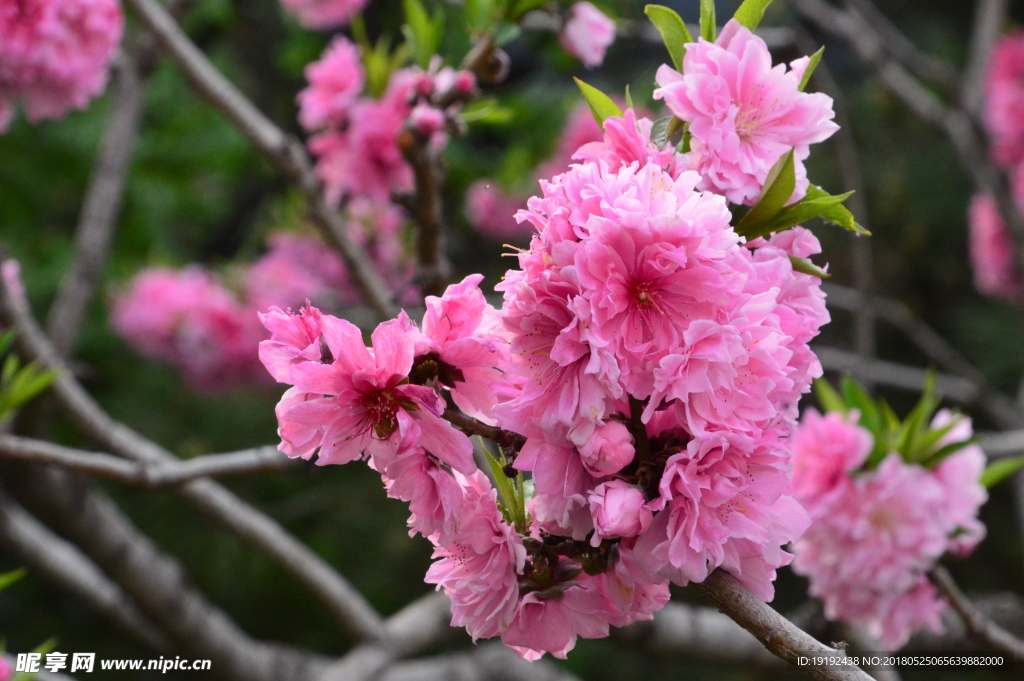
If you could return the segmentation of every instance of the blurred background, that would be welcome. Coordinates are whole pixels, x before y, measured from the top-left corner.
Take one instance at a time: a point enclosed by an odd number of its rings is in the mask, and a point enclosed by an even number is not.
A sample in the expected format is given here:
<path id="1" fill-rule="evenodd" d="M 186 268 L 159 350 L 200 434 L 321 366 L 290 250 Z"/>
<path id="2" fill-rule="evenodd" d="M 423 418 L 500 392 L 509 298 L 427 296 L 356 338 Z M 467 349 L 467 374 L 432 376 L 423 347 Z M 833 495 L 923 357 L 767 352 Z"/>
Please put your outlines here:
<path id="1" fill-rule="evenodd" d="M 273 408 L 283 389 L 265 381 L 215 393 L 194 389 L 175 369 L 140 358 L 113 331 L 108 318 L 111 299 L 141 267 L 201 263 L 229 279 L 232 268 L 259 258 L 271 231 L 303 228 L 297 193 L 228 123 L 190 88 L 173 62 L 161 58 L 145 87 L 144 116 L 121 217 L 98 300 L 92 306 L 74 362 L 87 388 L 110 413 L 185 458 L 276 442 Z M 865 200 L 874 289 L 904 302 L 1009 396 L 1015 396 L 1024 368 L 1024 315 L 1019 307 L 976 294 L 968 261 L 966 215 L 973 185 L 946 137 L 912 114 L 868 72 L 845 44 L 808 26 L 809 39 L 826 44 L 825 62 L 841 91 L 862 168 Z M 465 191 L 476 179 L 491 178 L 506 192 L 527 196 L 535 187 L 535 168 L 556 153 L 564 124 L 581 99 L 571 77 L 579 76 L 606 92 L 621 93 L 628 83 L 636 105 L 658 111 L 651 98 L 655 71 L 667 59 L 662 45 L 637 37 L 619 37 L 602 67 L 589 71 L 559 48 L 555 33 L 527 31 L 505 47 L 513 64 L 508 81 L 490 90 L 511 115 L 472 126 L 469 135 L 450 142 L 445 193 L 450 253 L 457 276 L 480 271 L 491 288 L 508 266 L 502 243 L 472 228 L 464 214 Z M 342 572 L 385 615 L 431 590 L 422 580 L 431 556 L 427 540 L 407 537 L 405 504 L 385 498 L 377 475 L 363 466 L 300 467 L 292 472 L 227 481 L 228 487 L 272 516 Z M 109 92 L 85 111 L 31 127 L 20 117 L 0 139 L 0 241 L 19 262 L 36 315 L 43 316 L 72 257 L 73 232 L 109 104 Z M 139 491 L 103 484 L 119 505 L 161 548 L 180 559 L 192 581 L 254 637 L 281 641 L 328 654 L 343 654 L 351 644 L 324 608 L 281 570 L 218 528 L 171 493 Z M 301 29 L 274 0 L 203 0 L 191 3 L 182 20 L 187 31 L 218 67 L 282 128 L 299 135 L 294 96 L 304 85 L 302 67 L 318 57 L 331 35 Z M 56 636 L 61 650 L 92 651 L 108 659 L 152 656 L 99 615 L 33 574 L 0 594 L 0 632 L 9 650 L 28 650 Z M 583 680 L 802 678 L 794 673 L 632 652 L 628 644 L 609 639 L 581 642 L 565 664 Z M 949 565 L 965 590 L 1024 593 L 1024 533 L 1010 484 L 995 488 L 982 514 L 990 534 L 971 559 Z M 882 9 L 922 50 L 958 68 L 964 64 L 974 5 L 960 0 L 889 0 Z M 854 237 L 838 229 L 815 225 L 834 284 L 855 285 Z M 816 146 L 808 163 L 809 175 L 833 194 L 846 190 L 835 140 Z M 877 357 L 924 368 L 929 360 L 897 330 L 878 324 Z M 398 34 L 403 17 L 397 0 L 371 0 L 365 14 L 369 35 Z M 855 328 L 852 314 L 836 308 L 819 344 L 853 351 Z M 784 568 L 775 607 L 786 613 L 806 601 L 805 582 Z M 904 672 L 904 679 L 996 679 L 1019 675 L 930 669 Z M 601 6 L 616 18 L 643 21 L 643 2 L 608 0 Z M 762 26 L 791 28 L 800 22 L 784 1 L 774 3 Z M 918 395 L 877 385 L 901 414 Z M 56 441 L 88 447 L 59 416 L 53 424 Z M 689 23 L 698 21 L 698 0 L 667 0 Z M 97 672 L 88 678 L 159 678 L 155 672 Z M 967 410 L 979 431 L 998 428 L 983 412 Z M 777 63 L 804 54 L 788 47 L 775 54 Z M 464 648 L 469 639 L 459 630 L 445 645 Z M 0 554 L 0 572 L 20 567 L 12 557 Z M 738 2 L 720 0 L 719 17 L 730 16 Z M 1010 3 L 1014 19 L 1024 24 L 1024 2 Z M 675 599 L 701 602 L 693 591 L 675 589 Z M 128 34 L 140 29 L 129 13 Z"/>

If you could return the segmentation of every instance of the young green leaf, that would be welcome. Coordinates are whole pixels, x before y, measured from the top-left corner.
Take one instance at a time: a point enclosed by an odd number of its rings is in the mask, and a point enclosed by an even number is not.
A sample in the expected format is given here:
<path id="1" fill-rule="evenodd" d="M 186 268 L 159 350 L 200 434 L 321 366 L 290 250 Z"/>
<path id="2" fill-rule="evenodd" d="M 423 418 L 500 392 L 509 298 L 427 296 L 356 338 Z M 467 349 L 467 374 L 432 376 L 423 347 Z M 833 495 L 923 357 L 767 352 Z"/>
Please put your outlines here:
<path id="1" fill-rule="evenodd" d="M 744 235 L 749 239 L 764 236 L 801 224 L 813 218 L 821 216 L 835 206 L 843 203 L 854 192 L 849 192 L 836 196 L 830 195 L 823 191 L 819 190 L 820 193 L 808 194 L 798 202 L 783 208 L 772 218 L 759 226 L 752 226 Z"/>
<path id="2" fill-rule="evenodd" d="M 435 25 L 420 0 L 403 0 L 406 23 L 402 28 L 407 40 L 411 45 L 417 64 L 424 69 L 428 68 L 430 60 L 434 53 L 439 34 L 435 36 Z"/>
<path id="3" fill-rule="evenodd" d="M 27 570 L 24 567 L 10 572 L 0 574 L 0 591 L 4 590 L 22 578 L 27 574 Z"/>
<path id="4" fill-rule="evenodd" d="M 733 16 L 739 23 L 752 31 L 758 26 L 763 17 L 766 8 L 770 5 L 772 0 L 744 0 L 744 1 Z"/>
<path id="5" fill-rule="evenodd" d="M 715 6 L 715 0 L 701 0 L 700 15 L 700 23 L 701 37 L 710 42 L 714 42 L 717 36 L 717 30 Z"/>
<path id="6" fill-rule="evenodd" d="M 365 21 L 361 13 L 357 13 L 350 21 L 350 26 L 353 38 L 357 45 L 363 48 L 364 53 L 371 49 L 365 25 Z"/>
<path id="7" fill-rule="evenodd" d="M 825 412 L 837 412 L 845 415 L 848 411 L 847 405 L 839 394 L 825 378 L 818 378 L 813 383 L 813 389 L 820 405 Z"/>
<path id="8" fill-rule="evenodd" d="M 810 260 L 805 258 L 789 255 L 790 260 L 794 271 L 822 278 L 828 278 L 831 276 L 828 272 L 816 265 Z"/>
<path id="9" fill-rule="evenodd" d="M 673 119 L 671 116 L 659 119 L 652 124 L 651 131 L 651 140 L 661 151 L 665 148 L 668 139 L 667 134 L 668 123 Z"/>
<path id="10" fill-rule="evenodd" d="M 505 475 L 502 464 L 497 461 L 485 447 L 484 449 L 485 455 L 493 478 L 499 493 L 499 508 L 507 522 L 514 524 L 517 519 L 514 511 L 516 500 L 516 494 L 511 480 Z"/>
<path id="11" fill-rule="evenodd" d="M 804 91 L 809 82 L 823 55 L 824 47 L 823 45 L 820 49 L 810 56 L 808 65 L 803 75 L 798 88 L 800 91 Z"/>
<path id="12" fill-rule="evenodd" d="M 625 102 L 628 109 L 633 109 L 634 107 L 629 84 L 626 84 L 625 89 Z"/>
<path id="13" fill-rule="evenodd" d="M 818 216 L 826 221 L 837 225 L 862 236 L 871 236 L 871 232 L 860 225 L 856 222 L 851 212 L 844 205 L 833 205 Z"/>
<path id="14" fill-rule="evenodd" d="M 858 409 L 860 413 L 859 423 L 873 434 L 877 440 L 882 433 L 882 419 L 876 404 L 859 385 L 850 376 L 843 376 L 841 380 L 841 388 L 846 403 L 849 407 Z"/>
<path id="15" fill-rule="evenodd" d="M 987 488 L 990 488 L 1007 477 L 1024 467 L 1024 456 L 1017 456 L 998 460 L 991 463 L 986 467 L 981 476 L 980 481 L 981 485 Z"/>
<path id="16" fill-rule="evenodd" d="M 681 17 L 672 9 L 658 5 L 646 5 L 645 13 L 660 33 L 676 70 L 681 72 L 686 49 L 685 45 L 694 41 Z"/>
<path id="17" fill-rule="evenodd" d="M 795 172 L 794 151 L 791 149 L 778 160 L 769 172 L 766 178 L 762 194 L 756 203 L 737 224 L 735 229 L 738 234 L 745 237 L 757 232 L 760 227 L 776 216 L 792 196 L 796 184 Z"/>
<path id="18" fill-rule="evenodd" d="M 617 116 L 622 117 L 623 113 L 611 98 L 599 90 L 577 78 L 574 78 L 586 101 L 596 121 L 603 127 L 604 120 L 612 116 Z"/>

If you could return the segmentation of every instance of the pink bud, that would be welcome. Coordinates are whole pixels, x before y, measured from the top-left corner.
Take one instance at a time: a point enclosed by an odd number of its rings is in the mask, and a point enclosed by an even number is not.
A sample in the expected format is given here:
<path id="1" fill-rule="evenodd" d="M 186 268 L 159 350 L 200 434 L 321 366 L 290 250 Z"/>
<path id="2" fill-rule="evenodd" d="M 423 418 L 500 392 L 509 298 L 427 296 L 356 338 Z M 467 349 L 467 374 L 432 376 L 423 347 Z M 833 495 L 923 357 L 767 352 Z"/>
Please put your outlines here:
<path id="1" fill-rule="evenodd" d="M 476 77 L 471 71 L 461 70 L 456 73 L 454 89 L 459 95 L 467 95 L 473 92 L 476 86 Z"/>
<path id="2" fill-rule="evenodd" d="M 415 132 L 424 137 L 429 137 L 443 128 L 445 120 L 443 112 L 438 109 L 426 104 L 419 104 L 412 111 L 409 118 L 410 124 Z"/>
<path id="3" fill-rule="evenodd" d="M 580 454 L 584 465 L 591 474 L 600 477 L 612 475 L 618 472 L 633 460 L 635 453 L 632 436 L 626 426 L 617 421 L 610 421 L 596 429 L 588 441 L 579 448 Z"/>
<path id="4" fill-rule="evenodd" d="M 563 28 L 560 38 L 560 42 L 565 50 L 582 61 L 586 67 L 591 68 L 598 66 L 602 63 L 607 49 L 615 40 L 615 23 L 592 4 L 584 1 L 574 4 L 570 10 L 568 19 Z"/>
<path id="5" fill-rule="evenodd" d="M 596 547 L 603 538 L 630 537 L 637 536 L 648 528 L 653 519 L 653 513 L 646 503 L 645 497 L 641 489 L 620 480 L 612 480 L 597 487 L 589 496 L 590 509 L 595 529 L 591 544 Z"/>
<path id="6" fill-rule="evenodd" d="M 434 93 L 434 79 L 429 73 L 423 73 L 418 76 L 415 82 L 414 87 L 415 93 L 421 97 L 428 98 Z"/>

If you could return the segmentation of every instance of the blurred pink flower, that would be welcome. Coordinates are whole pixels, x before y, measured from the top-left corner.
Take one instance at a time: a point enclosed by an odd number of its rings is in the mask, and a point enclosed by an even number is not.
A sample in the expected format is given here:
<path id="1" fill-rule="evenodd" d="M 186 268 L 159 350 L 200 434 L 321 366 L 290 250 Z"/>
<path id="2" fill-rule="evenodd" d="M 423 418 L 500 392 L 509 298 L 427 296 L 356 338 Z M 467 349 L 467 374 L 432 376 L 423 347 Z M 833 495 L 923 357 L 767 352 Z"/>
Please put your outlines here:
<path id="1" fill-rule="evenodd" d="M 9 681 L 13 675 L 14 671 L 14 666 L 6 655 L 0 652 L 0 681 Z"/>
<path id="2" fill-rule="evenodd" d="M 1009 168 L 1024 160 L 1024 31 L 1017 30 L 1000 38 L 992 50 L 985 82 L 985 103 L 984 120 L 990 139 L 993 155 L 997 162 Z"/>
<path id="3" fill-rule="evenodd" d="M 351 282 L 344 262 L 336 250 L 328 247 L 318 237 L 283 231 L 272 234 L 268 237 L 269 250 L 246 270 L 241 279 L 246 303 L 260 312 L 274 306 L 284 309 L 300 307 L 307 299 L 319 307 L 333 309 L 356 304 L 361 300 L 360 293 Z"/>
<path id="4" fill-rule="evenodd" d="M 369 0 L 280 0 L 282 5 L 295 16 L 298 21 L 303 27 L 311 29 L 329 29 L 345 25 L 358 13 L 365 7 Z"/>
<path id="5" fill-rule="evenodd" d="M 588 1 L 576 2 L 570 9 L 568 17 L 560 35 L 560 42 L 565 50 L 582 61 L 587 68 L 593 68 L 602 65 L 607 48 L 615 41 L 615 22 Z"/>
<path id="6" fill-rule="evenodd" d="M 360 57 L 358 48 L 343 36 L 336 36 L 318 61 L 307 65 L 304 72 L 309 85 L 297 95 L 299 107 L 299 121 L 306 130 L 314 131 L 333 126 L 342 126 L 347 122 L 349 111 L 363 90 L 366 76 Z"/>
<path id="7" fill-rule="evenodd" d="M 809 145 L 825 140 L 839 128 L 833 121 L 832 100 L 824 94 L 799 92 L 798 86 L 807 62 L 806 57 L 793 63 L 789 71 L 782 65 L 774 66 L 765 42 L 733 19 L 727 23 L 714 44 L 702 39 L 687 45 L 683 75 L 665 64 L 658 70 L 655 98 L 663 99 L 673 114 L 690 124 L 691 144 L 689 167 L 701 174 L 700 188 L 724 195 L 731 203 L 752 205 L 761 194 L 765 180 L 772 166 L 790 149 L 795 149 L 797 185 L 791 200 L 798 200 L 804 196 L 808 183 L 803 162 L 810 154 Z"/>
<path id="8" fill-rule="evenodd" d="M 810 499 L 833 493 L 841 493 L 850 480 L 849 473 L 864 464 L 874 444 L 870 432 L 856 424 L 860 414 L 855 410 L 846 416 L 836 412 L 828 413 L 823 416 L 813 408 L 809 408 L 805 412 L 799 427 L 794 430 L 790 438 L 793 460 L 793 489 L 801 499 Z"/>
<path id="9" fill-rule="evenodd" d="M 994 199 L 990 195 L 978 194 L 973 197 L 968 211 L 969 235 L 969 253 L 976 289 L 984 295 L 1002 298 L 1013 301 L 1018 299 L 1022 292 L 1021 281 L 1018 269 L 1015 246 Z M 1016 181 L 1017 186 L 1024 185 L 1024 182 Z M 1017 172 L 1018 177 L 1024 176 L 1024 172 Z M 1024 201 L 1017 204 L 1024 207 Z"/>
<path id="10" fill-rule="evenodd" d="M 515 220 L 515 214 L 525 206 L 525 200 L 520 197 L 507 194 L 498 187 L 495 180 L 485 179 L 473 183 L 468 189 L 466 195 L 465 214 L 468 221 L 478 230 L 490 238 L 497 240 L 520 238 L 530 230 Z"/>
<path id="11" fill-rule="evenodd" d="M 14 102 L 21 100 L 29 122 L 63 117 L 70 109 L 84 109 L 90 100 L 102 92 L 107 83 L 109 67 L 121 39 L 124 21 L 120 3 L 116 0 L 4 0 L 0 5 L 0 133 L 5 131 L 13 114 Z"/>

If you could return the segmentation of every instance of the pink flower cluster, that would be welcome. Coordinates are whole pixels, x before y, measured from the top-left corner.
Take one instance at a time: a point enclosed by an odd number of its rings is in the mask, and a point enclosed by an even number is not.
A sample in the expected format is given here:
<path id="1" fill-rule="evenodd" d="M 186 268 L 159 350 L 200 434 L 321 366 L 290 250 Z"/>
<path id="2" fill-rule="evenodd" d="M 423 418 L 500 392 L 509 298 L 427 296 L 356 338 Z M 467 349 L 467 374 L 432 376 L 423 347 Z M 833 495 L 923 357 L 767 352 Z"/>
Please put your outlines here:
<path id="1" fill-rule="evenodd" d="M 305 28 L 321 30 L 334 28 L 345 25 L 366 6 L 369 0 L 280 0 L 282 5 L 295 16 L 299 23 Z"/>
<path id="2" fill-rule="evenodd" d="M 766 176 L 774 164 L 790 149 L 795 150 L 797 184 L 793 197 L 794 202 L 804 197 L 808 184 L 803 161 L 809 156 L 809 146 L 829 138 L 838 128 L 833 119 L 832 99 L 821 93 L 804 93 L 799 90 L 799 84 L 809 64 L 807 56 L 792 62 L 788 71 L 784 65 L 772 66 L 771 56 L 764 41 L 733 19 L 728 22 L 714 44 L 701 39 L 687 46 L 682 75 L 665 64 L 658 70 L 655 97 L 663 100 L 674 115 L 688 123 L 691 140 L 688 167 L 701 175 L 700 188 L 723 195 L 732 203 L 752 205 L 760 195 Z"/>
<path id="3" fill-rule="evenodd" d="M 1018 210 L 1024 211 L 1024 32 L 1018 31 L 1000 38 L 993 50 L 985 83 L 985 100 L 984 123 L 990 140 L 992 158 L 1010 174 L 1012 194 Z M 1017 266 L 1014 243 L 993 197 L 979 193 L 972 200 L 968 213 L 970 258 L 977 290 L 984 295 L 1018 301 L 1021 294 L 1020 274 Z"/>
<path id="4" fill-rule="evenodd" d="M 986 533 L 976 514 L 988 496 L 978 481 L 985 464 L 984 454 L 975 444 L 963 447 L 931 468 L 905 462 L 897 452 L 889 453 L 876 469 L 863 469 L 874 442 L 870 432 L 856 424 L 858 414 L 854 410 L 846 417 L 834 412 L 823 416 L 810 408 L 792 435 L 794 489 L 813 520 L 810 527 L 796 545 L 795 570 L 810 579 L 810 593 L 823 600 L 828 618 L 840 619 L 864 628 L 889 649 L 899 649 L 915 631 L 925 628 L 941 633 L 941 614 L 946 605 L 926 575 L 945 552 L 963 555 L 970 553 Z M 939 445 L 968 440 L 972 433 L 970 419 L 961 418 Z M 937 413 L 932 427 L 946 426 L 953 417 L 947 410 Z"/>
<path id="5" fill-rule="evenodd" d="M 445 130 L 464 100 L 476 90 L 475 77 L 469 72 L 434 65 L 427 73 L 413 67 L 394 71 L 382 98 L 375 99 L 361 95 L 366 79 L 358 48 L 343 36 L 337 36 L 318 61 L 307 66 L 305 74 L 309 84 L 298 96 L 300 122 L 308 131 L 317 133 L 309 140 L 309 149 L 317 159 L 316 170 L 330 202 L 338 205 L 345 196 L 367 197 L 380 202 L 389 201 L 393 192 L 409 192 L 413 187 L 413 173 L 399 146 L 399 136 L 405 130 L 428 139 L 436 146 L 443 146 L 447 139 Z"/>
<path id="6" fill-rule="evenodd" d="M 569 10 L 567 18 L 560 35 L 560 43 L 568 53 L 577 58 L 589 69 L 602 65 L 608 47 L 614 42 L 616 29 L 615 23 L 590 2 L 576 2 Z"/>
<path id="7" fill-rule="evenodd" d="M 788 436 L 797 416 L 797 403 L 822 368 L 808 345 L 828 318 L 819 278 L 794 271 L 791 256 L 805 258 L 821 250 L 813 234 L 799 227 L 747 243 L 734 230 L 726 196 L 706 190 L 687 157 L 651 141 L 652 122 L 631 111 L 605 120 L 603 134 L 583 141 L 571 156 L 581 162 L 547 181 L 516 217 L 536 232 L 497 288 L 505 297 L 500 311 L 487 305 L 475 274 L 428 302 L 420 327 L 404 314 L 378 326 L 367 349 L 357 329 L 310 306 L 293 315 L 275 309 L 262 318 L 273 337 L 261 344 L 260 358 L 276 380 L 291 385 L 277 407 L 282 452 L 326 464 L 366 458 L 383 477 L 389 494 L 410 503 L 410 529 L 433 542 L 435 560 L 426 577 L 452 600 L 453 625 L 464 626 L 474 639 L 496 636 L 525 658 L 565 657 L 579 638 L 605 637 L 610 628 L 649 618 L 669 600 L 668 585 L 704 580 L 715 568 L 729 571 L 761 598 L 771 600 L 776 570 L 794 558 L 782 548 L 800 537 L 811 521 L 791 490 Z M 491 481 L 476 468 L 467 434 L 486 436 L 501 447 Z M 818 125 L 795 117 L 789 124 Z"/>
<path id="8" fill-rule="evenodd" d="M 5 0 L 0 6 L 0 133 L 6 130 L 13 116 L 15 101 L 22 101 L 29 122 L 63 117 L 70 109 L 82 109 L 105 88 L 110 64 L 121 38 L 124 20 L 120 3 L 116 0 Z"/>
<path id="9" fill-rule="evenodd" d="M 110 319 L 117 333 L 143 356 L 165 362 L 179 369 L 192 384 L 203 391 L 215 391 L 231 387 L 244 380 L 261 379 L 265 376 L 257 357 L 257 346 L 266 336 L 256 312 L 275 306 L 299 308 L 307 299 L 332 310 L 359 304 L 361 299 L 340 256 L 317 238 L 287 231 L 271 234 L 267 253 L 238 275 L 240 293 L 233 292 L 213 274 L 198 265 L 179 270 L 153 267 L 140 272 L 115 300 Z M 387 273 L 396 291 L 406 286 L 411 274 L 411 262 L 402 253 L 397 234 L 404 220 L 394 206 L 381 210 L 356 201 L 349 207 L 353 234 L 366 246 L 383 272 Z"/>

